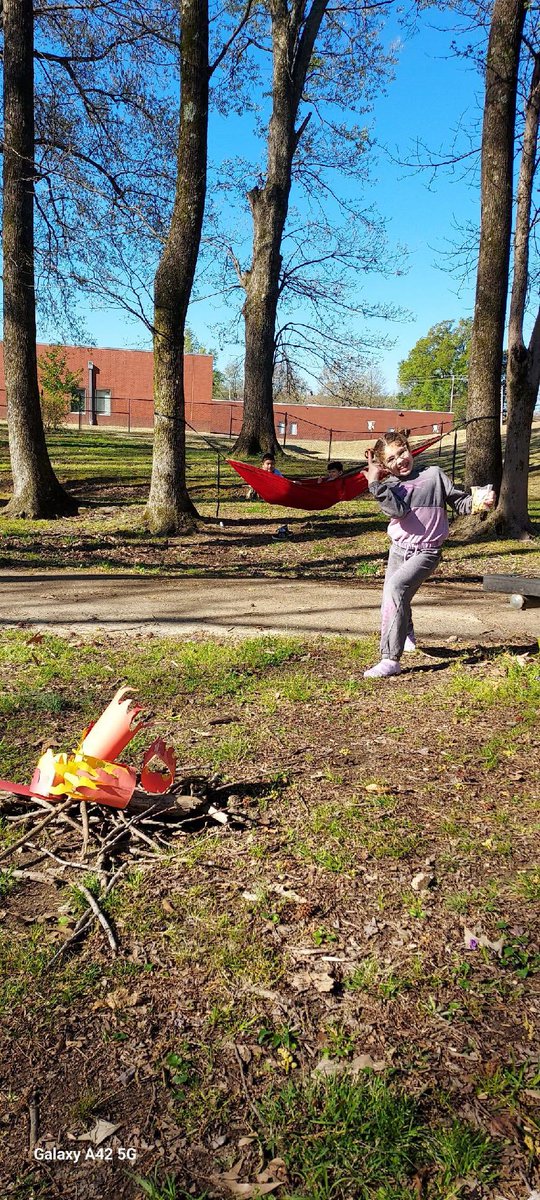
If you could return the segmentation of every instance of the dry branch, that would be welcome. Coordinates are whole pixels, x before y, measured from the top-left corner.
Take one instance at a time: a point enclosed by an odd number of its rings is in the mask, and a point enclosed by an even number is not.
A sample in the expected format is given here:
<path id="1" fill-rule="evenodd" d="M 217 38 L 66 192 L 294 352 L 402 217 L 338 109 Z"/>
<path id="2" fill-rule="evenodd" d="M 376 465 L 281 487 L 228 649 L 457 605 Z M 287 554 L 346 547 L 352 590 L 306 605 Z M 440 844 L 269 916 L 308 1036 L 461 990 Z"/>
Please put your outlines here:
<path id="1" fill-rule="evenodd" d="M 15 850 L 26 844 L 58 815 L 63 812 L 66 808 L 73 804 L 73 800 L 71 797 L 62 804 L 52 810 L 44 820 L 3 851 L 0 854 L 0 861 L 8 856 Z"/>
<path id="2" fill-rule="evenodd" d="M 115 955 L 118 950 L 118 946 L 109 924 L 91 892 L 83 885 L 79 883 L 78 888 L 85 897 L 89 905 L 105 932 L 111 948 Z"/>

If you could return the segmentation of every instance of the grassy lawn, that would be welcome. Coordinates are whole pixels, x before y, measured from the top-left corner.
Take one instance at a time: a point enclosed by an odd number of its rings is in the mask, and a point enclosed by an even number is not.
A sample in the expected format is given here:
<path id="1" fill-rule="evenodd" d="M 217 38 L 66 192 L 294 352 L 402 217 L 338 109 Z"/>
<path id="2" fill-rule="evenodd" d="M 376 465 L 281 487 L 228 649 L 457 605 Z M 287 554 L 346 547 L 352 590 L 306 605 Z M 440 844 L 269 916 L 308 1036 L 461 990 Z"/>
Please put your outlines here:
<path id="1" fill-rule="evenodd" d="M 157 851 L 140 841 L 111 853 L 110 869 L 127 864 L 116 886 L 100 903 L 120 942 L 114 957 L 99 924 L 67 958 L 50 962 L 86 904 L 79 883 L 100 897 L 99 846 L 91 830 L 87 870 L 55 864 L 43 850 L 77 863 L 81 839 L 71 825 L 49 829 L 0 863 L 1 1116 L 6 1165 L 0 1178 L 1 1196 L 178 1200 L 274 1194 L 281 1200 L 502 1200 L 525 1200 L 540 1184 L 540 926 L 538 713 L 540 690 L 538 657 L 463 643 L 441 670 L 418 668 L 382 687 L 361 677 L 375 650 L 371 640 L 254 638 L 242 642 L 57 638 L 17 629 L 0 635 L 1 773 L 26 782 L 44 745 L 67 750 L 125 681 L 156 714 L 155 731 L 176 747 L 180 772 L 195 772 L 228 784 L 236 820 L 163 837 Z M 83 1149 L 79 1162 L 28 1159 L 29 1113 L 37 1093 L 39 1148 Z M 21 835 L 25 801 L 2 797 L 0 852 Z M 118 1126 L 101 1150 L 83 1139 L 100 1119 Z M 53 867 L 60 877 L 53 883 L 14 874 Z M 136 765 L 152 735 L 147 732 L 125 754 Z"/>
<path id="2" fill-rule="evenodd" d="M 50 435 L 50 454 L 59 477 L 76 496 L 81 506 L 77 518 L 50 522 L 0 521 L 2 535 L 0 566 L 16 568 L 69 567 L 185 575 L 262 576 L 369 579 L 383 575 L 386 544 L 386 520 L 369 497 L 319 513 L 309 513 L 245 501 L 246 486 L 222 459 L 218 514 L 216 454 L 195 435 L 188 440 L 187 469 L 188 487 L 202 519 L 189 536 L 162 538 L 150 533 L 144 526 L 144 505 L 148 491 L 151 463 L 151 441 L 148 436 L 96 431 L 64 431 Z M 540 541 L 520 542 L 481 539 L 473 544 L 464 539 L 457 521 L 437 579 L 478 578 L 487 571 L 533 574 L 540 572 Z M 534 432 L 531 462 L 531 517 L 540 535 L 540 426 Z M 325 465 L 315 454 L 289 451 L 281 466 L 286 474 L 317 474 Z M 4 426 L 0 430 L 0 501 L 8 498 L 10 486 L 6 434 Z M 452 468 L 452 439 L 445 439 L 442 457 L 436 450 L 425 453 L 421 462 L 437 461 L 449 472 Z M 456 463 L 456 479 L 463 478 L 463 443 L 461 434 Z M 290 535 L 284 542 L 271 537 L 285 521 Z M 224 455 L 228 452 L 226 442 L 219 442 Z"/>

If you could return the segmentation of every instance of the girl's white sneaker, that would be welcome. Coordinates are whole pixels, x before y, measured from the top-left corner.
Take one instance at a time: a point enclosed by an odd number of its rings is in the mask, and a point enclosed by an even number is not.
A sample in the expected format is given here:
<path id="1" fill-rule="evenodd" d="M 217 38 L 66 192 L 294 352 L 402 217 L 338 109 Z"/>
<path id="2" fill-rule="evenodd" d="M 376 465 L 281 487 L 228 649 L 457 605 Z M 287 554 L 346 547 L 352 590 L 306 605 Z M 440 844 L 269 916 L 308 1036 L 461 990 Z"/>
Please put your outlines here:
<path id="1" fill-rule="evenodd" d="M 384 678 L 397 675 L 401 672 L 401 666 L 399 661 L 388 659 L 382 659 L 379 663 L 364 672 L 364 678 Z"/>

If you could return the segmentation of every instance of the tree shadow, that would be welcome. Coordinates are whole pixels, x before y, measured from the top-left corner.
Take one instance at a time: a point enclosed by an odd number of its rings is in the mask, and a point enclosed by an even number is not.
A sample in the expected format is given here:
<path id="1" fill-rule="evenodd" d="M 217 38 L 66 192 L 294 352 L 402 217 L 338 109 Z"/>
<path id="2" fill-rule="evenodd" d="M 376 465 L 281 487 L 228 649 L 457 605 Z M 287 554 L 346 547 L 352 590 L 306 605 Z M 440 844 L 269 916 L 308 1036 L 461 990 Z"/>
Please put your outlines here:
<path id="1" fill-rule="evenodd" d="M 526 641 L 515 643 L 503 642 L 498 644 L 478 645 L 471 648 L 440 646 L 430 646 L 422 649 L 422 654 L 427 657 L 438 659 L 434 662 L 411 664 L 406 674 L 418 674 L 446 669 L 455 661 L 459 661 L 465 665 L 472 665 L 493 660 L 504 653 L 517 657 L 526 654 L 537 655 L 540 651 L 537 640 L 530 639 Z"/>

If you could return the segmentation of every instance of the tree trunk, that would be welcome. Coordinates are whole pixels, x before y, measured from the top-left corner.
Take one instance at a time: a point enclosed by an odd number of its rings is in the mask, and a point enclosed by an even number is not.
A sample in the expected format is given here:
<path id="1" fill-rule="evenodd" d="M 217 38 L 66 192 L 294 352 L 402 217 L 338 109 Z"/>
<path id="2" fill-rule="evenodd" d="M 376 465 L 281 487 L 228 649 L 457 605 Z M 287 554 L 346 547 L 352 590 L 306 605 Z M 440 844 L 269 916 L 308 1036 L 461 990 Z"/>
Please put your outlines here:
<path id="1" fill-rule="evenodd" d="M 486 89 L 482 137 L 481 184 L 481 233 L 470 359 L 467 440 L 465 475 L 467 485 L 492 483 L 497 491 L 501 483 L 502 459 L 500 424 L 501 412 L 501 375 L 508 282 L 512 213 L 512 193 L 516 98 L 519 58 L 526 5 L 524 0 L 495 0 L 489 39 L 486 72 Z"/>
<path id="2" fill-rule="evenodd" d="M 533 416 L 540 380 L 540 309 L 537 315 L 528 350 L 525 345 L 523 332 L 529 277 L 529 248 L 531 229 L 531 210 L 540 118 L 540 57 L 536 56 L 526 109 L 522 153 L 518 185 L 515 238 L 514 243 L 514 271 L 510 309 L 508 359 L 506 387 L 507 405 L 506 445 L 501 489 L 496 516 L 497 527 L 513 536 L 521 536 L 531 532 L 528 510 L 528 487 L 530 443 Z"/>
<path id="3" fill-rule="evenodd" d="M 234 447 L 234 454 L 249 455 L 278 452 L 280 448 L 276 438 L 273 403 L 273 382 L 276 320 L 281 262 L 280 246 L 288 205 L 289 187 L 254 189 L 249 195 L 254 227 L 252 267 L 246 278 L 246 298 L 243 309 L 245 328 L 244 405 L 242 429 Z"/>
<path id="4" fill-rule="evenodd" d="M 532 531 L 528 513 L 528 488 L 530 445 L 533 415 L 538 392 L 540 376 L 540 311 L 529 349 L 520 343 L 509 346 L 507 373 L 507 418 L 504 466 L 500 495 L 495 517 L 496 528 L 513 537 L 520 537 Z"/>
<path id="5" fill-rule="evenodd" d="M 314 45 L 329 1 L 315 0 L 304 19 L 304 7 L 300 0 L 293 0 L 290 10 L 282 0 L 271 0 L 273 69 L 272 94 L 272 113 L 269 124 L 267 178 L 263 188 L 255 187 L 248 195 L 253 218 L 253 247 L 251 268 L 239 276 L 246 293 L 243 311 L 245 326 L 244 404 L 242 429 L 233 449 L 234 454 L 254 454 L 279 451 L 275 432 L 273 402 L 273 383 L 276 315 L 280 288 L 281 246 L 288 209 L 294 155 L 309 117 L 295 131 L 295 124 Z"/>
<path id="6" fill-rule="evenodd" d="M 155 278 L 154 293 L 154 442 L 151 483 L 147 511 L 148 523 L 156 532 L 171 533 L 189 527 L 196 510 L 187 492 L 185 477 L 185 405 L 183 371 L 185 323 L 199 249 L 206 193 L 209 72 L 208 53 L 208 0 L 181 0 L 181 93 L 175 201 L 168 235 Z"/>
<path id="7" fill-rule="evenodd" d="M 52 468 L 47 450 L 39 398 L 37 367 L 34 265 L 34 145 L 33 48 L 33 0 L 5 0 L 3 8 L 4 38 L 4 122 L 3 211 L 4 351 L 9 444 L 14 490 L 13 496 L 4 510 L 4 515 L 33 518 L 46 518 L 77 512 L 76 502 L 60 485 Z"/>

